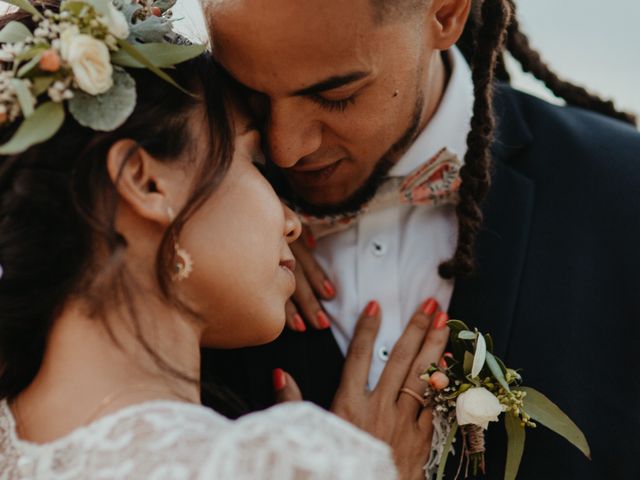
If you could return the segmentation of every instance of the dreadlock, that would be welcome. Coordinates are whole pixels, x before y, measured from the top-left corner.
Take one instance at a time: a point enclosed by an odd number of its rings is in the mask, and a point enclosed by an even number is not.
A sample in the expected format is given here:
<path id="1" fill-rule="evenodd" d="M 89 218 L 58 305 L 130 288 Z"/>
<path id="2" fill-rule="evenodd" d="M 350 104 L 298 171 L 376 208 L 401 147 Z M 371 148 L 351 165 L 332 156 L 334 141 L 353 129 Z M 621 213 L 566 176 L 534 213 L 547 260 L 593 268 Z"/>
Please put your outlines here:
<path id="1" fill-rule="evenodd" d="M 635 125 L 636 119 L 634 115 L 616 110 L 612 102 L 604 100 L 582 88 L 560 79 L 542 60 L 540 54 L 531 48 L 528 38 L 521 31 L 516 17 L 514 0 L 474 0 L 466 28 L 457 45 L 471 66 L 473 79 L 475 100 L 470 132 L 467 138 L 468 149 L 465 158 L 465 165 L 461 171 L 460 201 L 457 207 L 459 238 L 453 258 L 440 265 L 439 273 L 443 278 L 466 277 L 473 273 L 475 266 L 475 240 L 483 220 L 481 206 L 490 186 L 490 170 L 491 166 L 490 149 L 492 143 L 495 123 L 492 108 L 494 79 L 509 83 L 510 79 L 505 62 L 506 52 L 521 64 L 523 70 L 532 74 L 541 81 L 557 96 L 565 100 L 567 104 L 591 110 Z"/>
<path id="2" fill-rule="evenodd" d="M 460 200 L 456 209 L 459 227 L 459 239 L 453 258 L 441 265 L 439 270 L 441 277 L 450 278 L 469 275 L 473 271 L 475 264 L 474 246 L 476 237 L 483 220 L 481 205 L 490 187 L 490 151 L 495 123 L 492 104 L 493 97 L 492 92 L 494 76 L 497 60 L 506 36 L 506 31 L 511 15 L 510 4 L 503 0 L 484 0 L 480 11 L 481 23 L 478 29 L 472 32 L 474 46 L 471 62 L 475 98 L 470 131 L 467 138 L 467 152 L 465 156 L 465 163 L 460 173 L 462 181 L 459 192 Z"/>

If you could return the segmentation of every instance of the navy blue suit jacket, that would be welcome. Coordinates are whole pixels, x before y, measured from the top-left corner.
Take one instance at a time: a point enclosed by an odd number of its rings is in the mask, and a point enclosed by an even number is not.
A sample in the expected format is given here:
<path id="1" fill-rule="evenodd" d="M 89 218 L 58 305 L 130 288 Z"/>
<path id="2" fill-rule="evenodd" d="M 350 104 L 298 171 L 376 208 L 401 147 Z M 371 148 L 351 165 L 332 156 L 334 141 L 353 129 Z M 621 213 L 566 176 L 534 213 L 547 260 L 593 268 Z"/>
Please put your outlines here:
<path id="1" fill-rule="evenodd" d="M 518 479 L 640 479 L 640 298 L 640 133 L 631 126 L 580 109 L 555 106 L 501 84 L 496 90 L 495 108 L 498 125 L 493 151 L 493 184 L 484 206 L 485 221 L 477 243 L 478 272 L 471 278 L 456 281 L 449 314 L 493 335 L 497 355 L 513 368 L 521 368 L 525 383 L 542 391 L 559 405 L 584 431 L 593 451 L 591 462 L 563 439 L 543 427 L 529 431 Z M 328 408 L 339 381 L 343 358 L 329 330 L 302 334 L 287 331 L 272 345 L 227 352 L 205 351 L 203 357 L 203 378 L 217 378 L 235 389 L 254 408 L 264 408 L 272 403 L 271 368 L 282 367 L 291 373 L 299 383 L 305 398 Z M 488 432 L 487 479 L 503 479 L 506 438 L 502 425 L 493 424 Z"/>

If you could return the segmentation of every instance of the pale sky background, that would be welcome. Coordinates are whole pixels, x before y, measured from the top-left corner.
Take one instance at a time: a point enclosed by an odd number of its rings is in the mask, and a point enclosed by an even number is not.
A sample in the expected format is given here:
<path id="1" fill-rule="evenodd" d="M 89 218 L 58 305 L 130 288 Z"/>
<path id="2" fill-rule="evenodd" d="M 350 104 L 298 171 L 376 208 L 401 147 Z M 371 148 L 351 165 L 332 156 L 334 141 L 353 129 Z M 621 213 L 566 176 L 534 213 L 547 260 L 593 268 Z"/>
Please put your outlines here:
<path id="1" fill-rule="evenodd" d="M 520 23 L 534 46 L 561 77 L 574 81 L 608 98 L 614 99 L 617 106 L 640 114 L 640 0 L 518 0 Z M 198 0 L 179 0 L 173 10 L 176 18 L 185 17 L 176 24 L 176 29 L 190 36 L 206 39 Z M 543 97 L 550 99 L 550 94 L 530 76 L 523 74 L 511 63 L 508 67 L 514 78 L 513 82 L 517 87 Z"/>
<path id="2" fill-rule="evenodd" d="M 532 44 L 561 77 L 574 81 L 607 98 L 613 99 L 618 107 L 640 114 L 640 0 L 518 0 L 519 18 L 524 31 L 528 34 Z M 198 0 L 178 0 L 174 10 L 175 18 L 182 18 L 176 25 L 176 30 L 195 40 L 205 41 L 206 34 Z M 520 72 L 515 63 L 510 63 L 509 68 L 517 87 L 551 100 L 549 92 L 533 78 Z M 7 4 L 0 0 L 0 13 Z"/>

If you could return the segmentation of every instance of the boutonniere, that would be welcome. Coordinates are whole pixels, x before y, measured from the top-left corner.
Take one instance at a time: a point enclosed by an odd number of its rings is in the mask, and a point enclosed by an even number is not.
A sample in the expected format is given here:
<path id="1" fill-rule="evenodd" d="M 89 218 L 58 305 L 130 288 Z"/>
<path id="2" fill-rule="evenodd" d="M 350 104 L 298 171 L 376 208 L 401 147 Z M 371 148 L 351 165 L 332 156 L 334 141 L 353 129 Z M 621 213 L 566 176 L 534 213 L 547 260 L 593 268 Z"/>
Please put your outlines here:
<path id="1" fill-rule="evenodd" d="M 543 394 L 532 388 L 524 386 L 522 376 L 515 370 L 507 367 L 493 352 L 493 342 L 490 335 L 484 335 L 476 329 L 472 330 L 460 320 L 449 320 L 451 353 L 445 355 L 439 364 L 434 364 L 420 377 L 428 383 L 425 395 L 434 412 L 434 434 L 431 459 L 425 467 L 427 480 L 443 478 L 448 456 L 452 452 L 456 436 L 460 432 L 461 454 L 458 476 L 465 469 L 465 475 L 485 473 L 485 450 L 484 433 L 491 423 L 503 420 L 508 439 L 505 480 L 515 480 L 524 449 L 526 430 L 541 424 L 562 436 L 580 450 L 586 457 L 590 459 L 590 448 L 584 434 L 564 412 Z"/>

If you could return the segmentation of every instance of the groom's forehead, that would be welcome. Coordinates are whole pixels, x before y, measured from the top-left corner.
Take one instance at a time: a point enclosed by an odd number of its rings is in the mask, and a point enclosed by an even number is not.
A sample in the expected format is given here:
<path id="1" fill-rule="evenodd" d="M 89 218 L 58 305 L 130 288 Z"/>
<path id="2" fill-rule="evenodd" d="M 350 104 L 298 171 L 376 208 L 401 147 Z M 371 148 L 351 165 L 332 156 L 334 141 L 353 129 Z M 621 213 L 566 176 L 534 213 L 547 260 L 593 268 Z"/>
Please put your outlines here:
<path id="1" fill-rule="evenodd" d="M 374 25 L 374 15 L 370 0 L 204 0 L 208 21 L 214 36 L 221 33 L 226 34 L 233 30 L 248 36 L 258 36 L 253 41 L 267 40 L 272 41 L 280 39 L 294 41 L 302 41 L 306 38 L 310 39 L 350 33 L 356 28 L 361 31 Z"/>
<path id="2" fill-rule="evenodd" d="M 238 80 L 259 91 L 264 91 L 276 87 L 280 83 L 288 89 L 302 87 L 307 83 L 339 73 L 366 70 L 371 65 L 371 56 L 375 53 L 372 44 L 376 36 L 371 30 L 373 26 L 369 0 L 214 0 L 206 9 L 207 18 L 210 25 L 215 54 Z"/>

